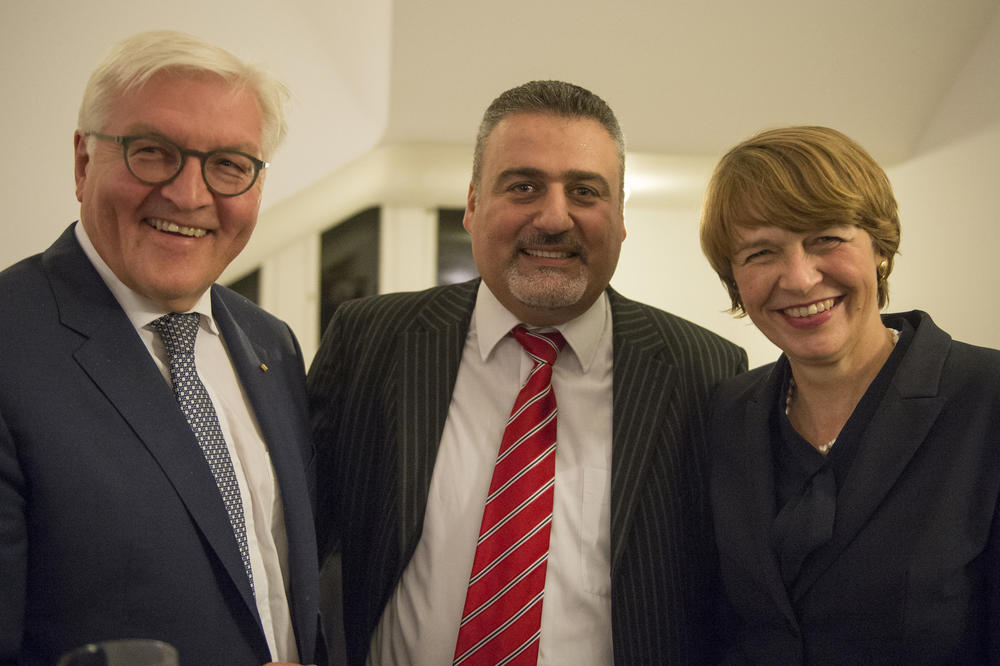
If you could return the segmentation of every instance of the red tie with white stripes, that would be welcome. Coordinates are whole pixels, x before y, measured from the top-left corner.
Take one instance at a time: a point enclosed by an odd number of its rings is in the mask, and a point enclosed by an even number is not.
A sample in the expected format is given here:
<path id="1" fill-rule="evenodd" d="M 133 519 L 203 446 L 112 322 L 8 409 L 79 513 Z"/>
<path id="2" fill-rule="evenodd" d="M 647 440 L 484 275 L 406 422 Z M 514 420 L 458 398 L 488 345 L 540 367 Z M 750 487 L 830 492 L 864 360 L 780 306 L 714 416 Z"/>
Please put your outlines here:
<path id="1" fill-rule="evenodd" d="M 484 509 L 483 518 L 454 657 L 454 664 L 482 665 L 515 664 L 535 664 L 538 656 L 540 624 L 553 504 L 557 421 L 556 399 L 551 387 L 552 365 L 566 340 L 557 332 L 539 334 L 518 325 L 511 333 L 534 360 L 535 365 L 515 401 L 504 432 Z"/>

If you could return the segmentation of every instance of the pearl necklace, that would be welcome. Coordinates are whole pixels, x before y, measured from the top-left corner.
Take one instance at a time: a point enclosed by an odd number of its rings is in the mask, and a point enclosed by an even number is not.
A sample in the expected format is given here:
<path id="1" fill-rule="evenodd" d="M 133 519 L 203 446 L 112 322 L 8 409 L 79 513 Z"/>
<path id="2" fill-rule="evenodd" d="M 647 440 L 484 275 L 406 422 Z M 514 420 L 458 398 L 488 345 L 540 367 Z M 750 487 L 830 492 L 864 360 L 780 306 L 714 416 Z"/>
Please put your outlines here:
<path id="1" fill-rule="evenodd" d="M 786 394 L 785 407 L 785 415 L 789 418 L 791 405 L 796 389 L 796 384 L 793 376 L 790 375 L 788 389 Z M 837 439 L 836 437 L 826 443 L 815 447 L 818 452 L 823 455 L 827 455 L 835 443 Z M 888 330 L 892 346 L 896 345 L 899 339 L 900 331 L 895 329 L 889 328 Z"/>

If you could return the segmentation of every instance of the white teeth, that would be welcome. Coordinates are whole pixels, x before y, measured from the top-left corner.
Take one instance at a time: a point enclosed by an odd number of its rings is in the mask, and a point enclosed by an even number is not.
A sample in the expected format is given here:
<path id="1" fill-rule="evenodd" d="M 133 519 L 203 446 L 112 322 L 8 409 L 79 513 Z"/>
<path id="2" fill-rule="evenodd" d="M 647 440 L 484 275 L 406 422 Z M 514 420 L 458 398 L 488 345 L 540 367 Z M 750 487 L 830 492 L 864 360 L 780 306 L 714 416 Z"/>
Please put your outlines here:
<path id="1" fill-rule="evenodd" d="M 540 250 L 535 250 L 525 249 L 524 252 L 530 256 L 533 256 L 543 258 L 552 258 L 556 259 L 561 258 L 568 258 L 572 254 L 565 252 L 555 252 Z"/>
<path id="2" fill-rule="evenodd" d="M 148 218 L 147 221 L 151 226 L 158 230 L 198 238 L 205 236 L 207 232 L 205 229 L 191 227 L 181 226 L 169 221 L 156 218 Z"/>
<path id="3" fill-rule="evenodd" d="M 816 315 L 833 307 L 835 299 L 831 298 L 820 302 L 811 304 L 807 306 L 788 308 L 783 311 L 786 315 L 796 318 L 799 318 Z"/>

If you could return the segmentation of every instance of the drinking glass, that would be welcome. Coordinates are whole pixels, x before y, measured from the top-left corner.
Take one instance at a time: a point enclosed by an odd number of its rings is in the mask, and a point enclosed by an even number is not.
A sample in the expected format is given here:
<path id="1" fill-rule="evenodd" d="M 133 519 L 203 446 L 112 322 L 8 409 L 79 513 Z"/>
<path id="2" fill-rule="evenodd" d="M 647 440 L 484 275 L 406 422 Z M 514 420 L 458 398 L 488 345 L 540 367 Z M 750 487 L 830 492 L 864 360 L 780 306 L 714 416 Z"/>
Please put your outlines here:
<path id="1" fill-rule="evenodd" d="M 125 639 L 104 641 L 88 644 L 75 649 L 63 655 L 56 666 L 179 666 L 177 650 L 170 644 L 158 640 L 146 639 Z"/>

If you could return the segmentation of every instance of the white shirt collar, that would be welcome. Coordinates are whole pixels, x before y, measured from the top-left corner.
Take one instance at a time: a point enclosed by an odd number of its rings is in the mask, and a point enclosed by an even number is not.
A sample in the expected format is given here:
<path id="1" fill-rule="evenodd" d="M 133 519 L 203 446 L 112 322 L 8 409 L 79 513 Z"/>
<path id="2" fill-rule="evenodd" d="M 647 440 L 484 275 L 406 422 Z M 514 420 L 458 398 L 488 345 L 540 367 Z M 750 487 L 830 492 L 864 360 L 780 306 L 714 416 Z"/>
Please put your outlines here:
<path id="1" fill-rule="evenodd" d="M 563 335 L 581 365 L 583 372 L 587 372 L 595 358 L 603 331 L 610 318 L 610 309 L 606 292 L 602 292 L 598 299 L 582 314 L 569 322 L 553 327 Z M 480 282 L 474 311 L 472 324 L 476 330 L 481 357 L 485 361 L 499 342 L 517 325 L 521 322 L 499 302 L 484 282 Z"/>
<path id="2" fill-rule="evenodd" d="M 81 222 L 77 222 L 74 229 L 75 235 L 84 252 L 137 330 L 144 328 L 152 322 L 168 312 L 149 299 L 134 291 L 119 279 L 101 257 L 94 246 Z M 212 316 L 211 288 L 203 293 L 195 304 L 188 312 L 196 312 L 202 315 L 201 324 L 204 329 L 216 335 L 220 334 Z"/>

